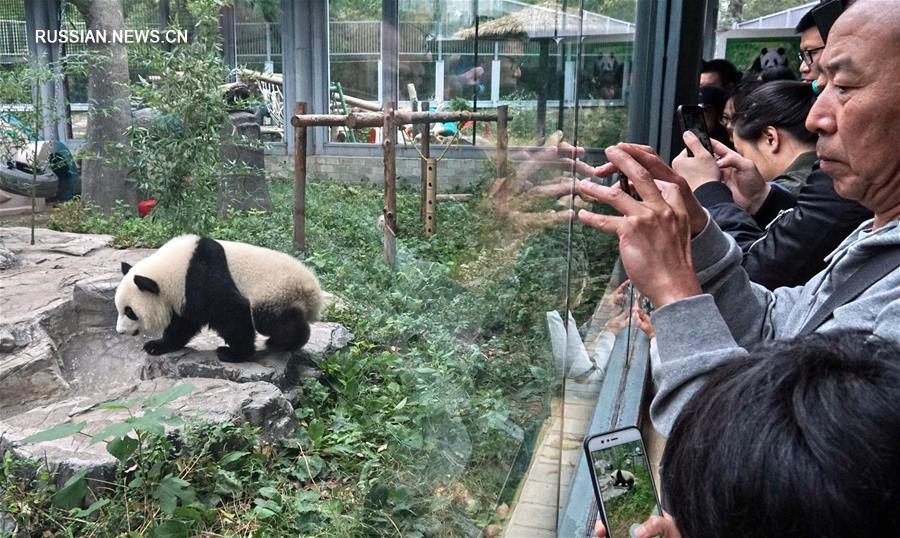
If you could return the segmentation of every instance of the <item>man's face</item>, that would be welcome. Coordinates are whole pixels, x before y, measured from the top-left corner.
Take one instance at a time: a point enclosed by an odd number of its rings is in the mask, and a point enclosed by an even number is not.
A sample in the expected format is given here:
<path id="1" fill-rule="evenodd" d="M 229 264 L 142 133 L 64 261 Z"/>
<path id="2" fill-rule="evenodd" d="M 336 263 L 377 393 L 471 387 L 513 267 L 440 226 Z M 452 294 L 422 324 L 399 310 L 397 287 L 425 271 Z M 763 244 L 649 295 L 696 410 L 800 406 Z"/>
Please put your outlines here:
<path id="1" fill-rule="evenodd" d="M 801 33 L 800 49 L 807 51 L 818 49 L 824 45 L 820 34 L 817 27 L 814 26 Z M 813 60 L 812 66 L 808 65 L 805 61 L 801 61 L 800 70 L 802 81 L 811 82 L 819 76 L 818 61 L 821 57 L 823 51 L 819 50 L 810 54 Z"/>
<path id="2" fill-rule="evenodd" d="M 834 177 L 836 192 L 844 198 L 856 200 L 879 215 L 892 211 L 900 205 L 900 152 L 897 145 L 900 140 L 900 101 L 895 94 L 900 82 L 900 58 L 896 53 L 896 42 L 891 25 L 870 8 L 858 4 L 859 9 L 850 9 L 835 24 L 829 36 L 829 42 L 820 59 L 820 67 L 827 78 L 827 85 L 808 115 L 806 128 L 819 134 L 817 148 L 822 170 Z"/>
<path id="3" fill-rule="evenodd" d="M 707 72 L 701 73 L 700 77 L 699 86 L 716 86 L 724 89 L 722 81 L 718 73 L 713 71 L 714 72 Z"/>

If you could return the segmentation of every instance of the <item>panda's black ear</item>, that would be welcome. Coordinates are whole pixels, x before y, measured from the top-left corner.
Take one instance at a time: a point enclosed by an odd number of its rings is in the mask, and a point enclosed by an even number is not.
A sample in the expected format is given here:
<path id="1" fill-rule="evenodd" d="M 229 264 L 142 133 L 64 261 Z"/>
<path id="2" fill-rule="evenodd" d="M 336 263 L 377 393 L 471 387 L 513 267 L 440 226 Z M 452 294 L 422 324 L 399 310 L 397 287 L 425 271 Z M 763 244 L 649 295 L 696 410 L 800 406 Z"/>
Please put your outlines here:
<path id="1" fill-rule="evenodd" d="M 765 48 L 766 47 L 762 48 L 760 54 L 763 55 L 767 54 L 768 50 L 769 49 Z"/>
<path id="2" fill-rule="evenodd" d="M 123 275 L 126 275 L 128 272 L 132 267 L 131 265 L 126 262 L 121 262 L 121 270 Z"/>
<path id="3" fill-rule="evenodd" d="M 777 49 L 777 53 L 780 55 L 785 55 L 785 49 L 782 47 L 780 47 Z"/>
<path id="4" fill-rule="evenodd" d="M 139 290 L 150 293 L 158 295 L 160 290 L 158 284 L 152 279 L 139 275 L 135 275 L 134 281 L 137 286 Z"/>

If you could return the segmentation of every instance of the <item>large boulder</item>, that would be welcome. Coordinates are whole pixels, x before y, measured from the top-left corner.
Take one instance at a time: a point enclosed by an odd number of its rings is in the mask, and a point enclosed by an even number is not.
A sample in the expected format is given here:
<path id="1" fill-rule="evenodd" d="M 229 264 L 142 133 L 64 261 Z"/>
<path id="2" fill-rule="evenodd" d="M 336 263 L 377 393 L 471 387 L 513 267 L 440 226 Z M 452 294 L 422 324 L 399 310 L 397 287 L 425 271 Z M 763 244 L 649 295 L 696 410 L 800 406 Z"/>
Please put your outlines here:
<path id="1" fill-rule="evenodd" d="M 260 141 L 260 128 L 253 113 L 246 112 L 231 112 L 223 127 L 223 143 L 219 153 L 228 168 L 219 180 L 218 201 L 219 218 L 226 216 L 229 208 L 240 210 L 258 209 L 267 211 L 272 209 L 273 205 L 269 196 L 265 176 L 264 149 Z"/>
<path id="2" fill-rule="evenodd" d="M 336 352 L 350 343 L 354 335 L 338 324 L 325 322 L 313 324 L 311 341 L 298 353 L 265 351 L 260 337 L 256 359 L 246 363 L 222 363 L 214 351 L 223 342 L 215 333 L 204 331 L 180 351 L 153 358 L 141 349 L 146 338 L 125 337 L 115 332 L 114 292 L 121 278 L 120 262 L 136 263 L 152 250 L 115 250 L 108 246 L 112 237 L 71 234 L 38 230 L 36 246 L 29 245 L 30 233 L 27 228 L 6 228 L 0 238 L 0 251 L 11 253 L 17 260 L 15 267 L 0 268 L 0 451 L 10 450 L 17 457 L 38 458 L 61 472 L 62 479 L 86 467 L 92 476 L 107 475 L 115 466 L 103 443 L 90 445 L 82 435 L 34 445 L 17 443 L 26 436 L 65 422 L 88 421 L 87 434 L 120 420 L 122 411 L 95 409 L 99 403 L 145 395 L 189 381 L 196 389 L 168 405 L 182 417 L 216 421 L 247 422 L 260 428 L 261 439 L 269 441 L 289 435 L 295 427 L 292 402 L 302 406 L 302 379 L 318 375 L 314 360 Z"/>

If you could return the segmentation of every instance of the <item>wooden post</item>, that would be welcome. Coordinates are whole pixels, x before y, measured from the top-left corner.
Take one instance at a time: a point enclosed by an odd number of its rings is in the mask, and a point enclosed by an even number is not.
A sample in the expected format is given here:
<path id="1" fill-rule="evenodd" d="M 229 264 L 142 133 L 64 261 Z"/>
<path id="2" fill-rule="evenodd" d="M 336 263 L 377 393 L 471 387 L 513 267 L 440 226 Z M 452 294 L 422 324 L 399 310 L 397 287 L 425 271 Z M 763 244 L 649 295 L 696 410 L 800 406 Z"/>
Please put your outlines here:
<path id="1" fill-rule="evenodd" d="M 390 101 L 384 104 L 383 134 L 384 190 L 384 207 L 383 211 L 385 227 L 385 262 L 392 267 L 396 267 L 396 247 L 397 223 L 396 196 L 396 127 L 394 121 L 396 102 Z"/>
<path id="2" fill-rule="evenodd" d="M 420 175 L 421 181 L 420 216 L 423 222 L 425 222 L 426 190 L 427 190 L 427 164 L 425 160 L 421 161 L 421 171 Z M 423 156 L 427 158 L 430 157 L 430 123 L 422 123 L 419 130 L 421 134 L 420 150 Z M 430 103 L 426 101 L 422 103 L 421 110 L 425 112 L 430 112 Z"/>
<path id="3" fill-rule="evenodd" d="M 426 173 L 427 177 L 426 186 L 425 226 L 425 237 L 431 237 L 436 231 L 436 193 L 437 187 L 436 183 L 437 175 L 437 163 L 436 159 L 430 158 L 425 161 L 426 165 Z"/>
<path id="4" fill-rule="evenodd" d="M 511 186 L 508 176 L 508 169 L 507 165 L 508 157 L 508 105 L 502 105 L 497 108 L 496 178 L 496 180 L 499 184 L 496 203 L 496 211 L 498 216 L 507 216 L 509 209 L 509 194 Z"/>
<path id="5" fill-rule="evenodd" d="M 545 137 L 546 123 L 546 115 L 549 84 L 552 77 L 549 71 L 549 41 L 547 38 L 540 40 L 539 49 L 539 60 L 538 75 L 540 79 L 538 83 L 538 98 L 536 118 L 536 144 L 542 145 Z M 562 102 L 562 96 L 560 96 L 560 102 Z"/>
<path id="6" fill-rule="evenodd" d="M 307 161 L 307 126 L 294 127 L 295 140 L 294 171 L 293 227 L 293 247 L 298 250 L 305 250 L 305 192 Z M 302 115 L 307 113 L 307 102 L 296 102 L 293 115 Z"/>

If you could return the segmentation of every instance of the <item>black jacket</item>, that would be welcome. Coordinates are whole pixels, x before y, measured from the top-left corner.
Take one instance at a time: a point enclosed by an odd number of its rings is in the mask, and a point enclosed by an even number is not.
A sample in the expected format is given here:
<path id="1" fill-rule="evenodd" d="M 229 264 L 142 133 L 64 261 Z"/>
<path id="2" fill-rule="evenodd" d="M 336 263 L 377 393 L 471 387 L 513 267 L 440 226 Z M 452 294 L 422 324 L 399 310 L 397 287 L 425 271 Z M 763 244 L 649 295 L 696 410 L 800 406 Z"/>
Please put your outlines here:
<path id="1" fill-rule="evenodd" d="M 857 203 L 838 196 L 834 189 L 832 177 L 819 170 L 817 163 L 796 198 L 787 191 L 774 187 L 757 213 L 752 216 L 735 203 L 730 190 L 721 182 L 704 183 L 695 191 L 695 195 L 721 229 L 733 237 L 744 253 L 743 266 L 751 280 L 771 290 L 783 286 L 795 286 L 803 284 L 825 267 L 824 258 L 864 221 L 872 217 L 872 213 Z"/>

